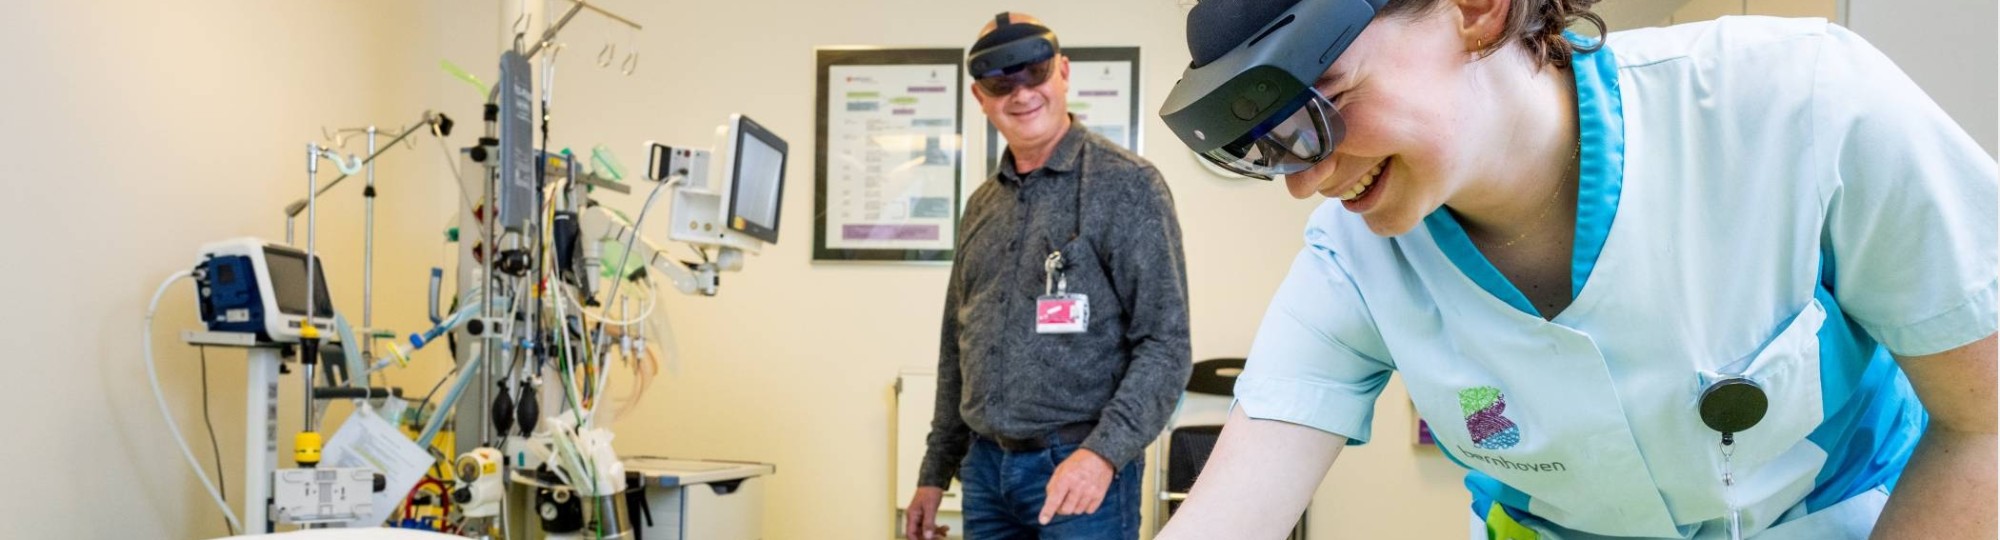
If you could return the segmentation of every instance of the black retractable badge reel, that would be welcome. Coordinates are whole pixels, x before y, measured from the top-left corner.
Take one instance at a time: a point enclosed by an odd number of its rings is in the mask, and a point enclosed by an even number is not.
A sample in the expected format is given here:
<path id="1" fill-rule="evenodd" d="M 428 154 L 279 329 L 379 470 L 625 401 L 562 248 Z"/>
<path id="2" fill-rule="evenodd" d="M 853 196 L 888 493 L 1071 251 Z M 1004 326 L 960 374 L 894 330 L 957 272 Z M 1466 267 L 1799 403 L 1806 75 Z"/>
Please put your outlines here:
<path id="1" fill-rule="evenodd" d="M 1344 124 L 1335 106 L 1314 85 L 1389 0 L 1322 0 L 1304 1 L 1206 0 L 1193 7 L 1187 19 L 1188 44 L 1193 61 L 1167 97 L 1159 115 L 1181 141 L 1205 159 L 1231 172 L 1265 180 L 1302 171 L 1327 158 L 1344 136 Z"/>
<path id="2" fill-rule="evenodd" d="M 1035 317 L 1037 332 L 1043 334 L 1058 334 L 1081 333 L 1087 331 L 1089 319 L 1089 305 L 1087 295 L 1068 293 L 1062 251 L 1053 251 L 1045 261 L 1045 290 L 1043 295 L 1038 297 Z"/>
<path id="3" fill-rule="evenodd" d="M 1035 317 L 1037 332 L 1044 334 L 1060 334 L 1087 332 L 1090 316 L 1088 295 L 1068 292 L 1065 256 L 1060 247 L 1052 245 L 1050 253 L 1045 260 L 1045 289 L 1042 296 L 1038 297 Z M 1073 245 L 1082 234 L 1084 189 L 1087 179 L 1083 171 L 1088 161 L 1086 157 L 1079 156 L 1077 166 L 1077 193 L 1075 226 L 1067 242 L 1061 245 Z"/>
<path id="4" fill-rule="evenodd" d="M 1699 411 L 1703 422 L 1710 428 L 1721 433 L 1723 446 L 1731 446 L 1734 442 L 1734 435 L 1754 427 L 1765 415 L 1768 409 L 1768 398 L 1760 385 L 1745 377 L 1733 376 L 1712 383 L 1703 391 L 1699 401 Z"/>
<path id="5" fill-rule="evenodd" d="M 1766 414 L 1769 406 L 1768 397 L 1759 383 L 1741 376 L 1730 376 L 1711 383 L 1703 390 L 1698 403 L 1699 413 L 1705 425 L 1721 434 L 1722 478 L 1725 490 L 1725 499 L 1729 499 L 1728 525 L 1731 539 L 1741 539 L 1740 513 L 1733 501 L 1733 473 L 1731 465 L 1736 434 L 1750 429 L 1757 425 Z"/>

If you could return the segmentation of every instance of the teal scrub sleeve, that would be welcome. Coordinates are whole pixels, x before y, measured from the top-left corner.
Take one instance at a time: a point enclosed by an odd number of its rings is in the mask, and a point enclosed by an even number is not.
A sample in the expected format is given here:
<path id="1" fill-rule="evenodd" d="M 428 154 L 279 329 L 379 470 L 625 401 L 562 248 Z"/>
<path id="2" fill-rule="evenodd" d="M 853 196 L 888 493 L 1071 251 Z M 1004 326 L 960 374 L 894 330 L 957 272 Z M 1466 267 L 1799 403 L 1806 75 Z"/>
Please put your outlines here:
<path id="1" fill-rule="evenodd" d="M 1849 30 L 1830 24 L 1817 60 L 1813 110 L 1814 151 L 1835 169 L 1821 181 L 1820 193 L 1827 215 L 1821 238 L 1839 305 L 1868 332 L 1896 355 L 1913 356 L 1944 352 L 1992 334 L 1996 331 L 1996 285 L 2000 287 L 1996 211 L 1996 162 L 1886 56 Z"/>
<path id="2" fill-rule="evenodd" d="M 1249 417 L 1298 424 L 1348 438 L 1350 444 L 1364 444 L 1370 437 L 1374 402 L 1387 383 L 1393 365 L 1361 350 L 1382 351 L 1381 339 L 1351 278 L 1325 240 L 1338 207 L 1331 201 L 1317 212 L 1307 230 L 1307 246 L 1300 252 L 1268 308 L 1236 386 L 1236 403 Z"/>

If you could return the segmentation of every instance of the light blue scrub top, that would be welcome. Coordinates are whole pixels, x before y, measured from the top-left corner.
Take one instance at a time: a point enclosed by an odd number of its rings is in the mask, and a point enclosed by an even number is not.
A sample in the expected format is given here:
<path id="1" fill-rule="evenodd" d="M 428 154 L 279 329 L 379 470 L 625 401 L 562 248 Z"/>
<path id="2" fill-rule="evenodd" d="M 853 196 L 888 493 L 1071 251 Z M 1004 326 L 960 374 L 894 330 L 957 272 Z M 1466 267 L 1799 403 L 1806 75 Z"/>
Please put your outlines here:
<path id="1" fill-rule="evenodd" d="M 1810 513 L 1880 486 L 1893 487 L 1929 419 L 1909 383 L 1886 349 L 1868 336 L 1856 322 L 1842 313 L 1832 293 L 1832 263 L 1822 260 L 1821 284 L 1815 295 L 1827 310 L 1829 323 L 1820 329 L 1822 389 L 1826 419 L 1807 439 L 1830 454 L 1804 504 Z M 1579 127 L 1578 201 L 1572 270 L 1572 295 L 1580 294 L 1596 263 L 1618 211 L 1626 148 L 1616 60 L 1607 46 L 1592 52 L 1578 52 L 1573 59 Z M 1424 224 L 1448 258 L 1470 279 L 1491 295 L 1526 313 L 1541 315 L 1525 296 L 1481 254 L 1449 210 L 1442 207 L 1425 218 Z M 1529 519 L 1530 497 L 1464 464 L 1441 446 L 1444 455 L 1470 472 L 1464 482 L 1473 495 L 1472 512 L 1484 517 L 1496 503 L 1517 520 Z M 1588 39 L 1568 33 L 1571 41 L 1584 42 Z"/>

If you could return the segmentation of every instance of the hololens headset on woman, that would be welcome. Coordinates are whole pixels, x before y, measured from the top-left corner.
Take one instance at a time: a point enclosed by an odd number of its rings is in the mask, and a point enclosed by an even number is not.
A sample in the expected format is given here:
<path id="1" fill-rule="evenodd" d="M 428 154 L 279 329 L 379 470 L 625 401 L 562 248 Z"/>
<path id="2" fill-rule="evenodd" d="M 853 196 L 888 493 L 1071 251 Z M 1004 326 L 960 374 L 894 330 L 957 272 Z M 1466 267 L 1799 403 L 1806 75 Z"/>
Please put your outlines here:
<path id="1" fill-rule="evenodd" d="M 1237 174 L 1263 179 L 1299 172 L 1328 157 L 1344 135 L 1344 124 L 1331 102 L 1312 83 L 1344 52 L 1388 0 L 1210 0 L 1199 3 L 1188 15 L 1187 34 L 1193 61 L 1167 98 L 1160 114 L 1165 122 L 1185 144 L 1207 159 Z"/>
<path id="2" fill-rule="evenodd" d="M 1052 30 L 1039 24 L 1013 22 L 1006 11 L 995 16 L 996 28 L 980 38 L 967 53 L 967 66 L 977 85 L 989 96 L 1007 96 L 1020 87 L 1033 87 L 1045 83 L 1054 69 L 1053 59 L 1061 51 L 1056 36 Z"/>

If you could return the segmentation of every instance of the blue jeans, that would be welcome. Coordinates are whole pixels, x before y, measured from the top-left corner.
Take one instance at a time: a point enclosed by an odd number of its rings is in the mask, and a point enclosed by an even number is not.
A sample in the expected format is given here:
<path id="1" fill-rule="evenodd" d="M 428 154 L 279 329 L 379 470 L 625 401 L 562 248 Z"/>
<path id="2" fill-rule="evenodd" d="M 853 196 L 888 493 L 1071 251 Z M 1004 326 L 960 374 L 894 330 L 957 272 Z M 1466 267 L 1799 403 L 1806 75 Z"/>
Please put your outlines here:
<path id="1" fill-rule="evenodd" d="M 1143 458 L 1136 458 L 1117 471 L 1097 512 L 1091 514 L 1057 515 L 1045 526 L 1038 521 L 1046 496 L 1046 488 L 1056 467 L 1080 447 L 1074 444 L 1057 445 L 1038 451 L 1013 453 L 982 437 L 975 438 L 959 472 L 964 495 L 963 516 L 966 540 L 1137 540 L 1139 530 Z"/>

